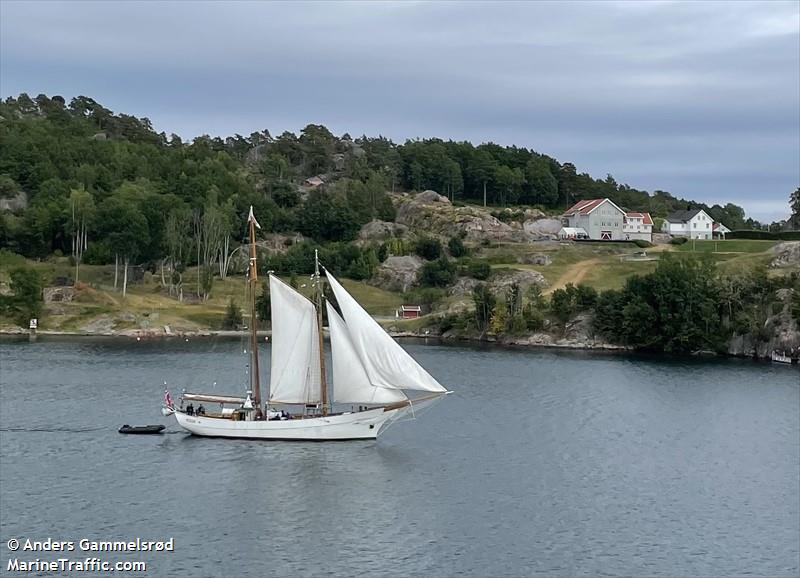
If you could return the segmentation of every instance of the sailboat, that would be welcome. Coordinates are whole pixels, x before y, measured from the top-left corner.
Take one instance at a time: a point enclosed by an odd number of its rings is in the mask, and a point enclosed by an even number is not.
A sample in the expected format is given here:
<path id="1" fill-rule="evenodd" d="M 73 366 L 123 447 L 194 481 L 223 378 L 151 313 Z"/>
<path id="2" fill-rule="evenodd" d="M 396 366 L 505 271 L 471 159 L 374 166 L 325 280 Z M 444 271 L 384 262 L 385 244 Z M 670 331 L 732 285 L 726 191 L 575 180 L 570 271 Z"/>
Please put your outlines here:
<path id="1" fill-rule="evenodd" d="M 245 439 L 318 441 L 375 439 L 392 424 L 450 393 L 390 336 L 359 304 L 330 272 L 324 271 L 339 310 L 323 296 L 319 259 L 315 251 L 315 270 L 312 280 L 315 297 L 313 302 L 271 273 L 269 277 L 272 329 L 272 338 L 269 394 L 265 403 L 261 401 L 255 304 L 255 292 L 257 280 L 255 230 L 260 228 L 251 209 L 248 217 L 249 237 L 250 331 L 250 383 L 245 396 L 234 396 L 183 392 L 178 408 L 170 401 L 161 408 L 164 415 L 174 415 L 179 426 L 194 435 Z M 332 358 L 333 394 L 329 402 L 323 339 L 323 301 L 328 317 Z M 220 412 L 194 411 L 194 403 L 219 404 Z M 350 406 L 350 411 L 334 411 L 334 404 Z M 285 411 L 286 407 L 301 407 L 302 411 Z"/>

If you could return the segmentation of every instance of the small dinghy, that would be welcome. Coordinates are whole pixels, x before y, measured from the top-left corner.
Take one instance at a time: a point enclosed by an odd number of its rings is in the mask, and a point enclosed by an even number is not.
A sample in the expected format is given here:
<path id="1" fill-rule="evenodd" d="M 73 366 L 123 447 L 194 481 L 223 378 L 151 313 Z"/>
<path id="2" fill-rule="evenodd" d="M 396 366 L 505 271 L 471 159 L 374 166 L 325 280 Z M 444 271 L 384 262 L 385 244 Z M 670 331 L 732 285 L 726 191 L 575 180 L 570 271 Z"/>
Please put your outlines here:
<path id="1" fill-rule="evenodd" d="M 118 431 L 122 434 L 159 434 L 165 429 L 164 425 L 131 426 L 125 423 Z"/>

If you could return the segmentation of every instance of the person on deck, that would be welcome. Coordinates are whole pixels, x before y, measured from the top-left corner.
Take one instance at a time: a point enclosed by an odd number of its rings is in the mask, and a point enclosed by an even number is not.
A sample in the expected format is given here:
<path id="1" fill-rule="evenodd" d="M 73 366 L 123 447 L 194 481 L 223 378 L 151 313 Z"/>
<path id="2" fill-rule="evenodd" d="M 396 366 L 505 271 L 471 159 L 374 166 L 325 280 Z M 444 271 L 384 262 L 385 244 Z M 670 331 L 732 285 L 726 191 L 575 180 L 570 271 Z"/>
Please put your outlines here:
<path id="1" fill-rule="evenodd" d="M 203 405 L 202 404 L 198 407 L 197 411 L 197 415 L 205 415 L 205 410 Z"/>
<path id="2" fill-rule="evenodd" d="M 189 403 L 187 406 L 186 411 L 187 415 L 194 415 L 194 407 L 192 403 Z"/>

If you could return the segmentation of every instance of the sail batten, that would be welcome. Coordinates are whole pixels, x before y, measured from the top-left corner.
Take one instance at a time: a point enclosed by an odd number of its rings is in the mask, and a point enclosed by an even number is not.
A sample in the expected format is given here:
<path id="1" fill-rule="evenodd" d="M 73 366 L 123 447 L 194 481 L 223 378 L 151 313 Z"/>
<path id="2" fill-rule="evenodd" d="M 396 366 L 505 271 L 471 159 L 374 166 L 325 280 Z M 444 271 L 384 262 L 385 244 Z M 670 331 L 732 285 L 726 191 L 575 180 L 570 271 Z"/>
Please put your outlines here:
<path id="1" fill-rule="evenodd" d="M 332 354 L 334 387 L 333 398 L 336 403 L 355 403 L 378 404 L 401 402 L 407 399 L 403 392 L 395 389 L 388 389 L 374 386 L 370 381 L 362 362 L 353 346 L 344 321 L 330 303 L 326 302 Z"/>
<path id="2" fill-rule="evenodd" d="M 316 309 L 310 301 L 274 276 L 269 275 L 272 325 L 271 367 L 270 372 L 270 394 L 269 399 L 277 402 L 305 404 L 318 403 L 320 399 L 320 385 L 321 373 L 319 347 L 319 333 Z"/>
<path id="3" fill-rule="evenodd" d="M 363 367 L 369 382 L 373 386 L 390 390 L 417 390 L 435 393 L 444 393 L 448 391 L 390 336 L 383 329 L 354 299 L 330 273 L 326 271 L 326 275 L 342 312 L 346 331 L 355 352 Z"/>

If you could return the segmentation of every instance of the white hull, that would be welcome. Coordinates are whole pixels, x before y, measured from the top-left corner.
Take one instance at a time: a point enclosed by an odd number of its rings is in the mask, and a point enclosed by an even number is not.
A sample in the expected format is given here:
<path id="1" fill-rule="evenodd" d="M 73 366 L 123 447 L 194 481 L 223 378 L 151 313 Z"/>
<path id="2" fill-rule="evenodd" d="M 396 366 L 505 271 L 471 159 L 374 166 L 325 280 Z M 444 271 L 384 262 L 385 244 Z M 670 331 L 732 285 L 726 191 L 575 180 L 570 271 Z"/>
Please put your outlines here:
<path id="1" fill-rule="evenodd" d="M 311 418 L 277 421 L 241 421 L 193 415 L 189 415 L 180 411 L 174 411 L 179 426 L 197 436 L 273 440 L 324 441 L 368 439 L 374 439 L 394 421 L 410 410 L 406 407 L 386 410 L 379 408 L 366 411 Z"/>

